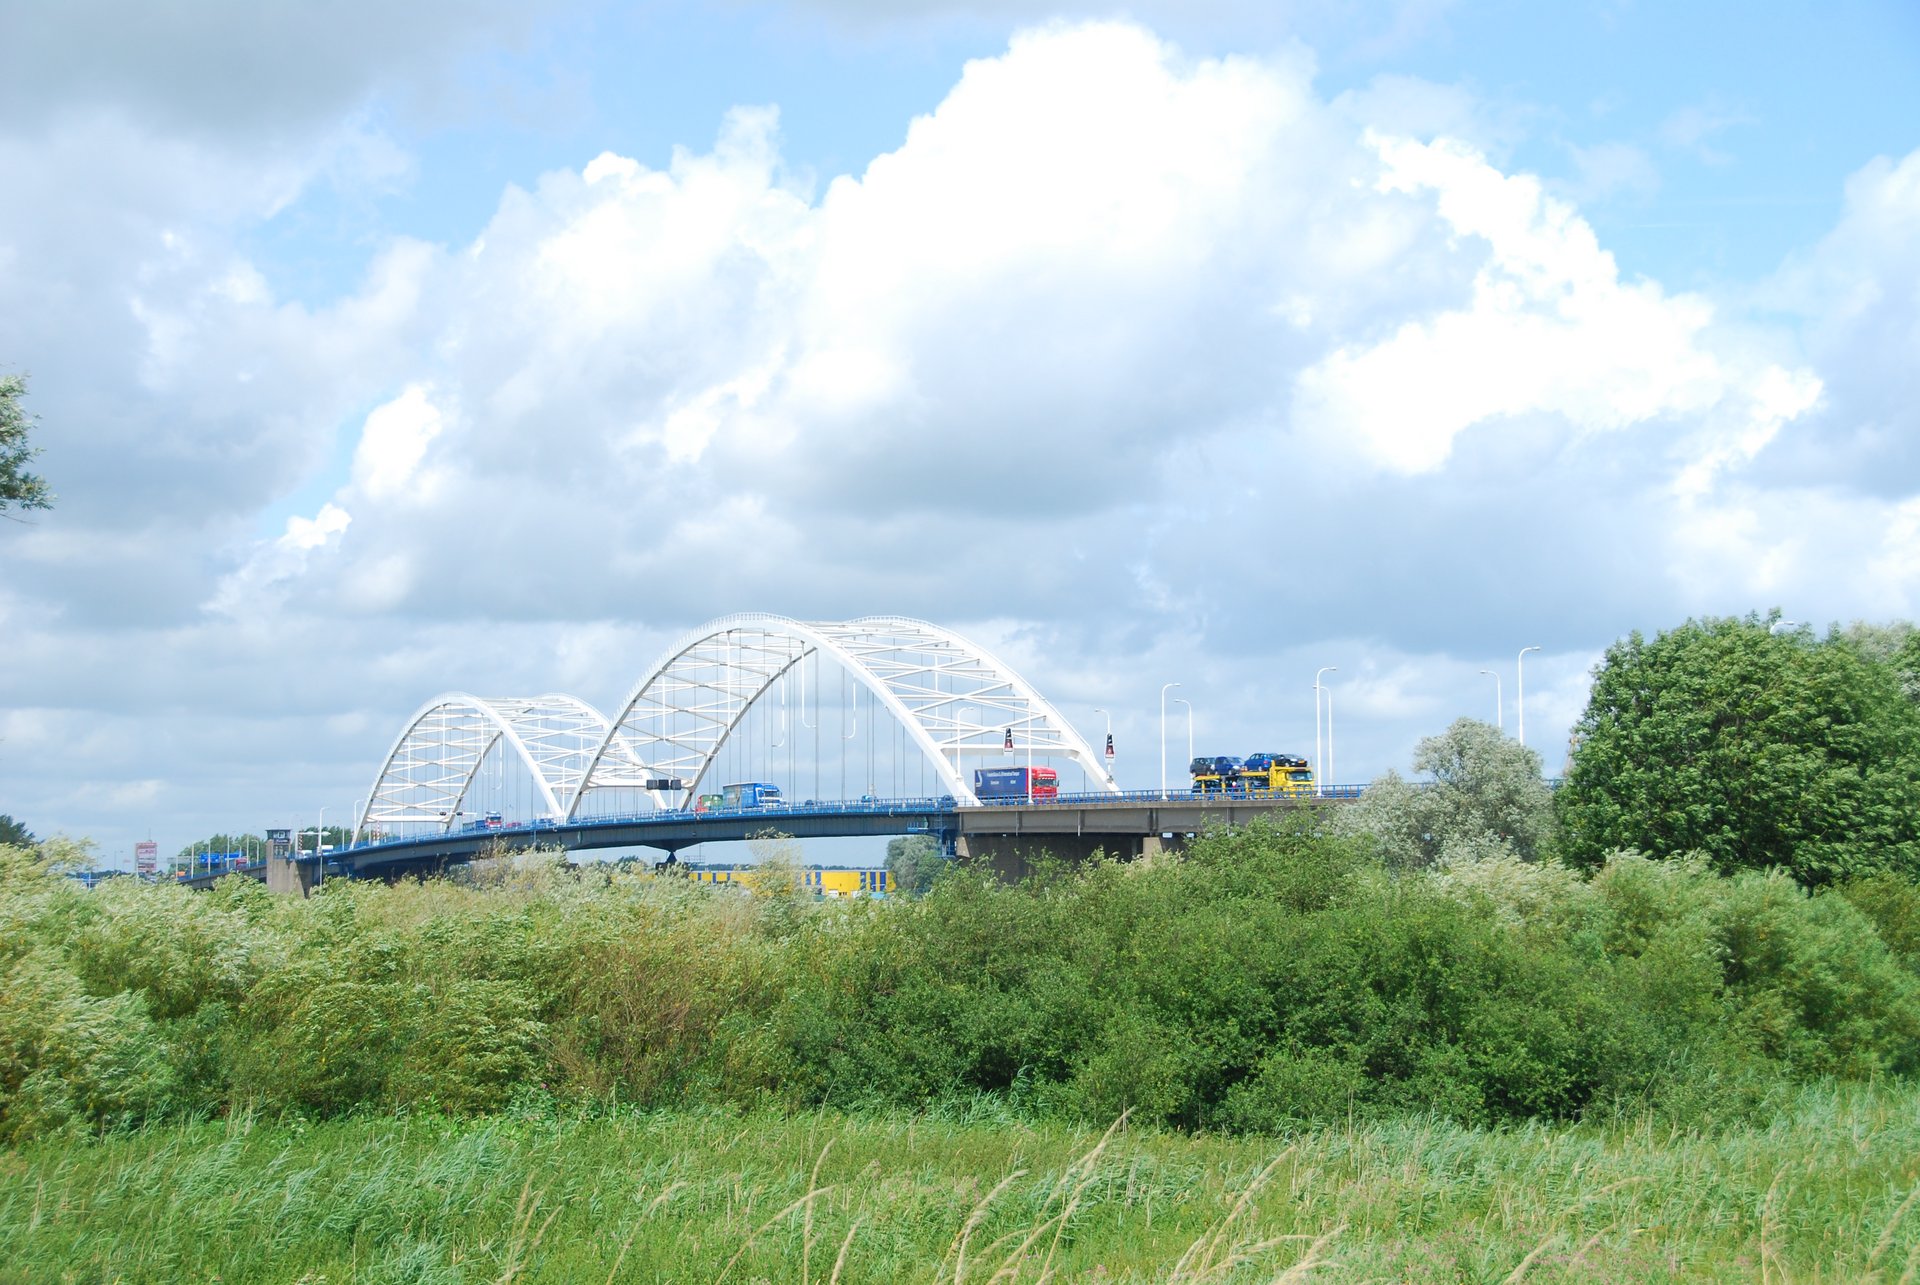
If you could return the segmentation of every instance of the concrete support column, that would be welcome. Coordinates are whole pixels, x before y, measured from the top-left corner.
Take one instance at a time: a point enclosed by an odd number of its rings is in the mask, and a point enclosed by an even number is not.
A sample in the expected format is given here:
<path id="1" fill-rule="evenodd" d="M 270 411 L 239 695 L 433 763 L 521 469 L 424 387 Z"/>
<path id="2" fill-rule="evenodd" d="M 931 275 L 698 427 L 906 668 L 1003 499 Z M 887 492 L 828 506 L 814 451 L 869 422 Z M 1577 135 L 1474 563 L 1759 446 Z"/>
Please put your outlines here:
<path id="1" fill-rule="evenodd" d="M 1138 855 L 1143 858 L 1157 857 L 1163 854 L 1177 854 L 1183 852 L 1188 846 L 1189 836 L 1184 833 L 1175 833 L 1168 835 L 1148 835 L 1141 838 Z"/>
<path id="2" fill-rule="evenodd" d="M 267 860 L 266 885 L 269 893 L 308 896 L 314 884 L 315 866 L 292 859 L 269 855 Z"/>
<path id="3" fill-rule="evenodd" d="M 1034 860 L 1043 856 L 1076 864 L 1091 860 L 1097 851 L 1115 860 L 1129 860 L 1141 855 L 1140 838 L 1124 834 L 1062 835 L 973 834 L 956 837 L 954 855 L 956 861 L 987 867 L 1005 881 L 1016 882 L 1032 873 Z"/>

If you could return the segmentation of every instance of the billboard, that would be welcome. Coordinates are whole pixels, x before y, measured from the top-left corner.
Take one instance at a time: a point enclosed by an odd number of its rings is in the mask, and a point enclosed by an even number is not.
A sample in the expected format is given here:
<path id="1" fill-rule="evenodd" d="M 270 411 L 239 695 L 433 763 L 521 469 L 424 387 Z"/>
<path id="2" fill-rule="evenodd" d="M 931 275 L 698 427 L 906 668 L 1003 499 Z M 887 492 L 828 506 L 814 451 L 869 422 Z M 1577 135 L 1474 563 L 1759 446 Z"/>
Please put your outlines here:
<path id="1" fill-rule="evenodd" d="M 267 829 L 266 834 L 269 855 L 274 859 L 283 861 L 288 859 L 291 849 L 291 829 Z"/>
<path id="2" fill-rule="evenodd" d="M 134 846 L 136 870 L 138 874 L 153 874 L 157 869 L 157 842 L 149 840 L 137 842 Z"/>

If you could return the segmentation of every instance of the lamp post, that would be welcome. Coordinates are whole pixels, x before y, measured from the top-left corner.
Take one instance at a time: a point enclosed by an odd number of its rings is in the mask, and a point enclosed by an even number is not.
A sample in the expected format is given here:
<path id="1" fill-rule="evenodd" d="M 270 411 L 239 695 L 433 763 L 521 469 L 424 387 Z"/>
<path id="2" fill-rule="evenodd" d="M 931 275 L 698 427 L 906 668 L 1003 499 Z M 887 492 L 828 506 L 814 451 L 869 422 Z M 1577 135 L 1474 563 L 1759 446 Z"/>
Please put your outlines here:
<path id="1" fill-rule="evenodd" d="M 1503 731 L 1503 694 L 1501 677 L 1494 671 L 1486 669 L 1481 669 L 1480 674 L 1494 677 L 1496 681 L 1496 729 Z"/>
<path id="2" fill-rule="evenodd" d="M 1025 732 L 1027 755 L 1026 787 L 1028 805 L 1033 803 L 1034 742 L 1032 711 L 1030 705 L 1025 711 Z"/>
<path id="3" fill-rule="evenodd" d="M 981 712 L 977 706 L 955 702 L 955 727 L 954 766 L 956 775 L 963 784 L 968 780 L 963 763 L 963 756 L 971 747 L 968 742 L 974 731 L 978 728 Z M 968 722 L 962 717 L 971 712 L 972 721 Z"/>
<path id="4" fill-rule="evenodd" d="M 1112 746 L 1111 716 L 1106 710 L 1097 708 L 1092 711 L 1105 717 L 1105 734 L 1106 738 L 1103 749 Z M 1113 757 L 1109 751 L 1105 756 L 1106 777 L 1110 786 L 1114 781 L 1113 764 Z"/>
<path id="5" fill-rule="evenodd" d="M 1323 759 L 1321 732 L 1322 726 L 1321 675 L 1330 672 L 1337 672 L 1337 666 L 1325 666 L 1316 671 L 1314 684 L 1315 702 L 1315 752 L 1314 771 L 1316 796 L 1321 794 L 1326 765 Z"/>
<path id="6" fill-rule="evenodd" d="M 1332 780 L 1336 770 L 1335 766 L 1334 731 L 1334 699 L 1330 686 L 1327 690 L 1327 756 L 1328 778 Z"/>
<path id="7" fill-rule="evenodd" d="M 1167 778 L 1165 758 L 1166 718 L 1166 695 L 1168 690 L 1183 685 L 1177 682 L 1170 682 L 1162 686 L 1160 697 L 1160 785 L 1163 802 L 1167 797 Z"/>
<path id="8" fill-rule="evenodd" d="M 1524 722 L 1524 656 L 1528 653 L 1542 650 L 1538 645 L 1522 648 L 1516 659 L 1517 681 L 1516 710 L 1517 716 L 1517 737 L 1521 746 L 1525 745 Z"/>

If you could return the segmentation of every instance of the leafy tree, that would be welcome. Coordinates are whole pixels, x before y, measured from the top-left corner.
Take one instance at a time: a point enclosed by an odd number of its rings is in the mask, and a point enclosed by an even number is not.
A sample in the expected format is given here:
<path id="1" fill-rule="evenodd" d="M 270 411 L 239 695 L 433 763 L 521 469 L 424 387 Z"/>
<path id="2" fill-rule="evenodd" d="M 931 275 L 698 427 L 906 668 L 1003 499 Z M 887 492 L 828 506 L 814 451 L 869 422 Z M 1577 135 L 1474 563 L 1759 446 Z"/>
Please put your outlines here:
<path id="1" fill-rule="evenodd" d="M 1424 739 L 1417 744 L 1413 769 L 1431 776 L 1430 782 L 1410 782 L 1391 771 L 1368 787 L 1359 800 L 1335 813 L 1335 829 L 1370 841 L 1389 865 L 1420 868 L 1453 857 L 1510 854 L 1535 861 L 1551 849 L 1556 830 L 1551 793 L 1542 778 L 1540 756 L 1484 722 L 1462 717 L 1442 734 Z"/>
<path id="2" fill-rule="evenodd" d="M 945 863 L 934 840 L 927 835 L 908 835 L 890 839 L 887 847 L 886 868 L 891 874 L 896 891 L 909 894 L 925 893 Z"/>
<path id="3" fill-rule="evenodd" d="M 237 852 L 245 853 L 249 860 L 264 858 L 267 848 L 265 839 L 261 836 L 249 834 L 232 835 L 219 833 L 184 846 L 176 855 L 176 860 L 191 861 L 196 854 L 210 853 L 223 854 Z"/>
<path id="4" fill-rule="evenodd" d="M 1627 847 L 1666 857 L 1699 852 L 1720 869 L 1785 867 L 1809 887 L 1884 869 L 1920 872 L 1920 708 L 1901 691 L 1897 665 L 1879 657 L 1905 654 L 1906 638 L 1885 649 L 1835 631 L 1825 639 L 1775 631 L 1776 615 L 1695 620 L 1648 640 L 1636 632 L 1610 648 L 1598 670 L 1559 804 L 1569 858 L 1590 866 Z"/>
<path id="5" fill-rule="evenodd" d="M 327 825 L 323 830 L 323 844 L 329 848 L 344 848 L 352 841 L 352 827 Z M 309 828 L 303 831 L 296 831 L 300 836 L 296 845 L 309 852 L 313 850 L 313 830 Z"/>
<path id="6" fill-rule="evenodd" d="M 27 827 L 10 815 L 0 814 L 0 845 L 31 847 L 37 845 L 37 840 Z"/>
<path id="7" fill-rule="evenodd" d="M 27 471 L 25 466 L 39 452 L 29 444 L 29 431 L 35 418 L 18 404 L 26 391 L 26 380 L 19 375 L 0 376 L 0 513 L 4 513 L 10 504 L 22 509 L 48 509 L 54 498 L 45 480 Z"/>
<path id="8" fill-rule="evenodd" d="M 1844 638 L 1867 658 L 1890 667 L 1903 693 L 1911 700 L 1920 703 L 1920 630 L 1908 621 L 1897 621 L 1884 625 L 1856 621 L 1845 631 Z"/>
<path id="9" fill-rule="evenodd" d="M 189 863 L 196 854 L 208 853 L 223 854 L 237 852 L 244 853 L 249 861 L 263 860 L 269 851 L 267 842 L 262 835 L 218 833 L 186 845 L 176 855 L 176 860 Z M 324 828 L 324 844 L 329 848 L 343 848 L 351 841 L 351 828 L 329 825 Z M 294 827 L 294 849 L 312 854 L 314 837 L 313 827 L 300 828 Z"/>

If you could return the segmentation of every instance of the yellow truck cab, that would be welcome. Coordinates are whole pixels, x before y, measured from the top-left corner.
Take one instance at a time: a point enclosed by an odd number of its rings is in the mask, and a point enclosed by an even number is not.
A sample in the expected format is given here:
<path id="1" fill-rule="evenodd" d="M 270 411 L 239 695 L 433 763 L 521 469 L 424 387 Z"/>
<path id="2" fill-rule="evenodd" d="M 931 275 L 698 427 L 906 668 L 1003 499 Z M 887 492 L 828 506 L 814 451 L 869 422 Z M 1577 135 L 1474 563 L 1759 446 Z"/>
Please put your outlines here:
<path id="1" fill-rule="evenodd" d="M 1284 754 L 1263 752 L 1248 756 L 1241 769 L 1241 775 L 1246 791 L 1253 795 L 1273 795 L 1304 796 L 1314 792 L 1312 772 L 1305 759 Z"/>

